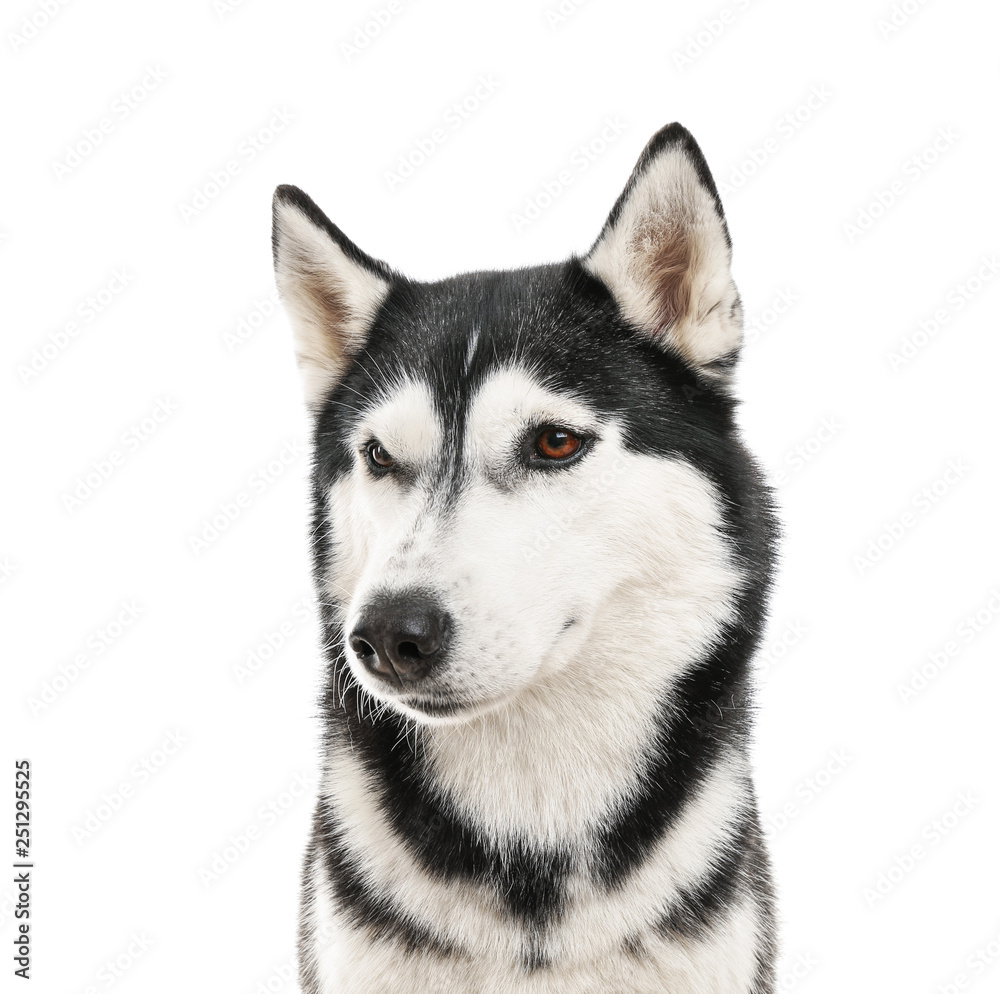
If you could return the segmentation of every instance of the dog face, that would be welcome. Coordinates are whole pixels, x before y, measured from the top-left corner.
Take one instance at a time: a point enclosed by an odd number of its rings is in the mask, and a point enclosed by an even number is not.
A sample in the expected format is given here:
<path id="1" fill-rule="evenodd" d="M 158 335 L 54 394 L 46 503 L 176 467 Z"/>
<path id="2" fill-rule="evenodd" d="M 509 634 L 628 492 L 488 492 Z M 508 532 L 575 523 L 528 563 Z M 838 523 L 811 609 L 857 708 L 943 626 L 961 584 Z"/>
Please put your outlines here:
<path id="1" fill-rule="evenodd" d="M 709 641 L 730 615 L 741 577 L 741 459 L 727 387 L 740 336 L 741 306 L 729 273 L 730 241 L 714 185 L 695 142 L 684 129 L 672 124 L 652 139 L 590 253 L 562 264 L 508 272 L 473 273 L 434 283 L 412 282 L 359 251 L 300 190 L 281 186 L 275 196 L 274 252 L 278 285 L 290 315 L 315 426 L 314 494 L 320 579 L 335 614 L 345 675 L 371 696 L 419 722 L 459 721 L 551 686 L 597 679 L 663 680 Z M 637 630 L 662 652 L 653 673 L 617 650 L 635 640 Z"/>

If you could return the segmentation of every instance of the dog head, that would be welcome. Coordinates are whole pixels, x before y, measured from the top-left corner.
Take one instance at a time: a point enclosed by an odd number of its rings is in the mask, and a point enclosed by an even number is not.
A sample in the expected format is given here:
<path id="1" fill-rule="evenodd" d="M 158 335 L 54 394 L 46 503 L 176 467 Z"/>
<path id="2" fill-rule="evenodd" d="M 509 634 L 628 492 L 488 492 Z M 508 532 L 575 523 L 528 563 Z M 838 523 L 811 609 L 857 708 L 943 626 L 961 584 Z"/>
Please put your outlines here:
<path id="1" fill-rule="evenodd" d="M 314 500 L 318 580 L 335 619 L 334 660 L 368 694 L 418 721 L 457 721 L 560 682 L 607 678 L 661 680 L 705 649 L 732 614 L 752 541 L 746 489 L 752 469 L 736 435 L 728 381 L 741 338 L 741 308 L 730 274 L 730 242 L 717 191 L 691 134 L 675 123 L 653 137 L 589 253 L 564 263 L 506 272 L 471 273 L 432 283 L 412 282 L 358 249 L 301 190 L 283 185 L 275 193 L 273 245 L 277 282 L 295 333 L 297 355 L 315 422 Z"/>

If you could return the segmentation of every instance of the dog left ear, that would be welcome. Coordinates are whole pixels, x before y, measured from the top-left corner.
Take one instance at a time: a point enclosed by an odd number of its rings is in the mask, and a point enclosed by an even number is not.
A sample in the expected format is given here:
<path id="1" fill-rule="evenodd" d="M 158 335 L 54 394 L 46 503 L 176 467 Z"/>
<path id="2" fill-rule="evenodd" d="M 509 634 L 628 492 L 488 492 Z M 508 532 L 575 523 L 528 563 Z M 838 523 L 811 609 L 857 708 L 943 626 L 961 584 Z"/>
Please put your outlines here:
<path id="1" fill-rule="evenodd" d="M 730 273 L 731 243 L 718 192 L 700 148 L 686 129 L 674 122 L 651 138 L 593 247 L 582 261 L 587 270 L 608 287 L 626 319 L 659 344 L 672 349 L 699 372 L 722 378 L 736 357 L 742 336 L 742 307 Z"/>
<path id="2" fill-rule="evenodd" d="M 319 407 L 352 358 L 362 347 L 377 313 L 397 276 L 384 264 L 366 255 L 337 228 L 304 192 L 293 186 L 279 186 L 274 194 L 272 243 L 276 283 L 295 335 L 297 359 L 304 378 L 307 403 L 313 408 Z"/>

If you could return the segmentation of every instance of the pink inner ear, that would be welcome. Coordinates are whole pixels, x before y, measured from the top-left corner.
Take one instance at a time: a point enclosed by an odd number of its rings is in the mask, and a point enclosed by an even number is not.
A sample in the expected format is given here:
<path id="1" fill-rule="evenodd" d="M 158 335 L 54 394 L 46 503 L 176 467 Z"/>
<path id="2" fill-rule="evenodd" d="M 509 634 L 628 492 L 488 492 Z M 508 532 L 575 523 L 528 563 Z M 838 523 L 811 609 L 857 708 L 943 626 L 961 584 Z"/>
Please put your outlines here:
<path id="1" fill-rule="evenodd" d="M 691 283 L 692 249 L 691 240 L 683 229 L 675 228 L 650 249 L 645 259 L 657 309 L 655 334 L 663 334 L 690 310 L 692 289 Z"/>

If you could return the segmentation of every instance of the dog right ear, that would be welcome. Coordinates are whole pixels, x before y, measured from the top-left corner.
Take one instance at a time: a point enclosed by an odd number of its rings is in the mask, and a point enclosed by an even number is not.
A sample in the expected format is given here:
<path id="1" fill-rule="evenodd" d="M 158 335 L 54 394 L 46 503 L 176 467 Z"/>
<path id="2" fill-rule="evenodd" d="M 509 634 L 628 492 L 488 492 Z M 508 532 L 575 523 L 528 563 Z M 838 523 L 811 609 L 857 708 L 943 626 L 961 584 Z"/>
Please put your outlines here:
<path id="1" fill-rule="evenodd" d="M 320 406 L 354 354 L 361 349 L 377 313 L 397 276 L 384 264 L 362 253 L 327 217 L 306 194 L 295 186 L 281 185 L 274 193 L 272 244 L 276 283 L 294 332 L 297 360 L 304 378 L 307 403 L 314 409 Z"/>

